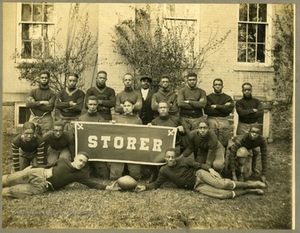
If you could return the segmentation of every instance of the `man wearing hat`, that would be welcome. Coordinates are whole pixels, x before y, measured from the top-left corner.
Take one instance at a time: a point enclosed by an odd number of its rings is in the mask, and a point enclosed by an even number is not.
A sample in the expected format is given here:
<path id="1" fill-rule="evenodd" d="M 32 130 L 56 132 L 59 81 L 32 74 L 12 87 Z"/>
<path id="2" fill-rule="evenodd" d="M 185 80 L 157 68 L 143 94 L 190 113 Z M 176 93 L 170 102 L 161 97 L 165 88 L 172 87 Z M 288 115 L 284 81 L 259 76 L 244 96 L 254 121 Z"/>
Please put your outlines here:
<path id="1" fill-rule="evenodd" d="M 255 123 L 250 126 L 249 132 L 245 134 L 237 136 L 233 144 L 230 148 L 229 161 L 229 168 L 232 174 L 232 179 L 235 180 L 244 181 L 245 178 L 249 178 L 252 173 L 253 162 L 252 158 L 253 154 L 248 151 L 254 149 L 252 148 L 260 147 L 261 155 L 262 168 L 261 175 L 261 180 L 266 184 L 267 160 L 267 143 L 266 139 L 262 136 L 259 124 Z"/>
<path id="2" fill-rule="evenodd" d="M 142 108 L 140 112 L 140 117 L 144 125 L 146 125 L 151 122 L 154 118 L 154 113 L 152 110 L 151 105 L 152 97 L 154 93 L 154 92 L 150 87 L 152 82 L 152 78 L 149 76 L 145 75 L 140 77 L 140 83 L 141 87 L 140 92 L 142 96 Z"/>

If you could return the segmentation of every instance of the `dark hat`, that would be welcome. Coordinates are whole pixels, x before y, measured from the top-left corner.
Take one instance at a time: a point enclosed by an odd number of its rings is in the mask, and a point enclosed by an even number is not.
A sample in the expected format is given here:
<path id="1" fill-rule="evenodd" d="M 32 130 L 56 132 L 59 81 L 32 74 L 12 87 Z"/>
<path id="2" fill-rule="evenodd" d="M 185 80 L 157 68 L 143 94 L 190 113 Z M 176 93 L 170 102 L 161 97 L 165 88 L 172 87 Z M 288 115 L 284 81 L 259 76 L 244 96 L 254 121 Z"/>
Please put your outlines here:
<path id="1" fill-rule="evenodd" d="M 149 76 L 141 76 L 140 81 L 144 80 L 148 80 L 151 84 L 152 82 L 152 78 Z"/>

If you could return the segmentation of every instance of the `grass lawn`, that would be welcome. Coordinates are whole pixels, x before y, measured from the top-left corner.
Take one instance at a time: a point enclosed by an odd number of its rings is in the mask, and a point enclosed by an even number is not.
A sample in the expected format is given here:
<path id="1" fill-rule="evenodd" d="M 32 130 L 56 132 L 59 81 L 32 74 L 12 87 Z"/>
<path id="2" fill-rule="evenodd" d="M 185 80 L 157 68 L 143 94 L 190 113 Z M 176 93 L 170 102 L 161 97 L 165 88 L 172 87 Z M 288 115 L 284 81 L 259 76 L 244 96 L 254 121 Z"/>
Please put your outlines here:
<path id="1" fill-rule="evenodd" d="M 269 184 L 264 196 L 248 195 L 238 197 L 234 199 L 222 200 L 212 198 L 193 191 L 179 190 L 171 183 L 166 183 L 159 189 L 140 193 L 130 192 L 118 192 L 94 190 L 77 183 L 72 184 L 57 192 L 48 192 L 42 195 L 32 196 L 21 199 L 2 199 L 2 227 L 8 229 L 15 228 L 51 228 L 104 229 L 181 229 L 185 228 L 194 229 L 291 229 L 292 225 L 292 156 L 291 147 L 283 142 L 269 143 L 269 171 L 267 176 Z M 10 156 L 10 143 L 13 137 L 4 135 L 3 148 L 2 170 L 4 175 L 10 171 L 12 160 Z M 102 183 L 109 184 L 110 180 L 96 180 Z"/>

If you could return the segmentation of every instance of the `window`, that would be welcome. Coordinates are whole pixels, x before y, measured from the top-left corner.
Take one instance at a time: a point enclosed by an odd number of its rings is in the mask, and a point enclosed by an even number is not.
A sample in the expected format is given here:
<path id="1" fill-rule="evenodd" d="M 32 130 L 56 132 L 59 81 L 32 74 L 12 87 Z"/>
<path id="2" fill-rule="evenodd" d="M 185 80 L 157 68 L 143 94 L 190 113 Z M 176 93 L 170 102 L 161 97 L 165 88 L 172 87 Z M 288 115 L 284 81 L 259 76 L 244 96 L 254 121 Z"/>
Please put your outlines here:
<path id="1" fill-rule="evenodd" d="M 267 4 L 239 4 L 239 11 L 238 34 L 238 55 L 237 60 L 238 62 L 253 63 L 266 63 L 266 37 L 268 24 L 267 21 Z"/>
<path id="2" fill-rule="evenodd" d="M 30 117 L 30 110 L 27 108 L 26 107 L 25 103 L 16 103 L 15 106 L 15 121 L 16 127 L 21 127 L 24 123 L 28 121 Z"/>
<path id="3" fill-rule="evenodd" d="M 21 53 L 20 54 L 22 59 L 47 58 L 54 54 L 54 48 L 53 39 L 55 26 L 54 21 L 54 3 L 21 3 L 20 7 L 19 32 L 20 37 L 19 42 L 20 49 Z"/>

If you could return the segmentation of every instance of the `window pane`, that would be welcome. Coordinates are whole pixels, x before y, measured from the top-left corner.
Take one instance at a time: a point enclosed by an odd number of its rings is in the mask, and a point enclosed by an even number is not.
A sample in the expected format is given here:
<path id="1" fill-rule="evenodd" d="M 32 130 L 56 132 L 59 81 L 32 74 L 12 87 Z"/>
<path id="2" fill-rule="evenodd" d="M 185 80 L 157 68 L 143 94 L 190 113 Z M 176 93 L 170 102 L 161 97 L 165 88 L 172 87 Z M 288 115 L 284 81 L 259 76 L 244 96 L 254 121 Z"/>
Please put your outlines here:
<path id="1" fill-rule="evenodd" d="M 22 49 L 21 56 L 24 60 L 25 59 L 31 58 L 31 42 L 22 42 Z"/>
<path id="2" fill-rule="evenodd" d="M 25 107 L 19 107 L 19 117 L 18 124 L 23 124 L 29 120 L 30 114 L 30 110 Z"/>
<path id="3" fill-rule="evenodd" d="M 43 30 L 42 34 L 43 36 L 43 40 L 47 41 L 51 41 L 53 39 L 54 31 L 54 25 L 43 25 Z"/>
<path id="4" fill-rule="evenodd" d="M 247 62 L 255 62 L 256 51 L 255 48 L 256 47 L 255 44 L 248 44 L 248 55 Z"/>
<path id="5" fill-rule="evenodd" d="M 33 28 L 32 39 L 41 39 L 42 35 L 42 25 L 33 25 Z"/>
<path id="6" fill-rule="evenodd" d="M 31 5 L 29 4 L 22 4 L 22 15 L 21 19 L 22 18 L 21 20 L 24 21 L 31 21 Z"/>
<path id="7" fill-rule="evenodd" d="M 238 41 L 241 42 L 246 42 L 247 35 L 246 24 L 239 24 L 238 27 Z"/>
<path id="8" fill-rule="evenodd" d="M 246 43 L 239 43 L 238 46 L 238 62 L 246 62 Z"/>
<path id="9" fill-rule="evenodd" d="M 265 33 L 266 25 L 258 25 L 258 32 L 257 41 L 260 42 L 265 42 Z"/>
<path id="10" fill-rule="evenodd" d="M 246 4 L 240 4 L 239 7 L 239 20 L 242 21 L 247 21 L 247 19 L 248 5 Z"/>
<path id="11" fill-rule="evenodd" d="M 31 25 L 29 24 L 22 24 L 22 40 L 26 40 L 30 39 L 30 33 Z"/>
<path id="12" fill-rule="evenodd" d="M 42 20 L 42 5 L 40 4 L 34 4 L 33 7 L 33 21 L 37 21 L 41 22 Z"/>
<path id="13" fill-rule="evenodd" d="M 42 44 L 41 40 L 33 40 L 33 55 L 31 55 L 35 58 L 40 58 L 42 54 Z"/>
<path id="14" fill-rule="evenodd" d="M 262 22 L 266 22 L 267 10 L 267 5 L 265 4 L 259 4 L 259 21 Z"/>
<path id="15" fill-rule="evenodd" d="M 52 5 L 47 5 L 45 6 L 44 17 L 44 21 L 47 22 L 53 22 L 53 16 L 54 6 Z"/>
<path id="16" fill-rule="evenodd" d="M 254 24 L 249 24 L 248 27 L 248 42 L 256 42 L 256 26 L 258 25 Z"/>
<path id="17" fill-rule="evenodd" d="M 252 21 L 257 22 L 257 4 L 249 4 L 249 21 Z"/>
<path id="18" fill-rule="evenodd" d="M 263 62 L 261 63 L 265 62 L 265 52 L 264 54 L 265 49 L 265 45 L 263 44 L 258 44 L 257 49 L 257 61 L 259 62 Z"/>

